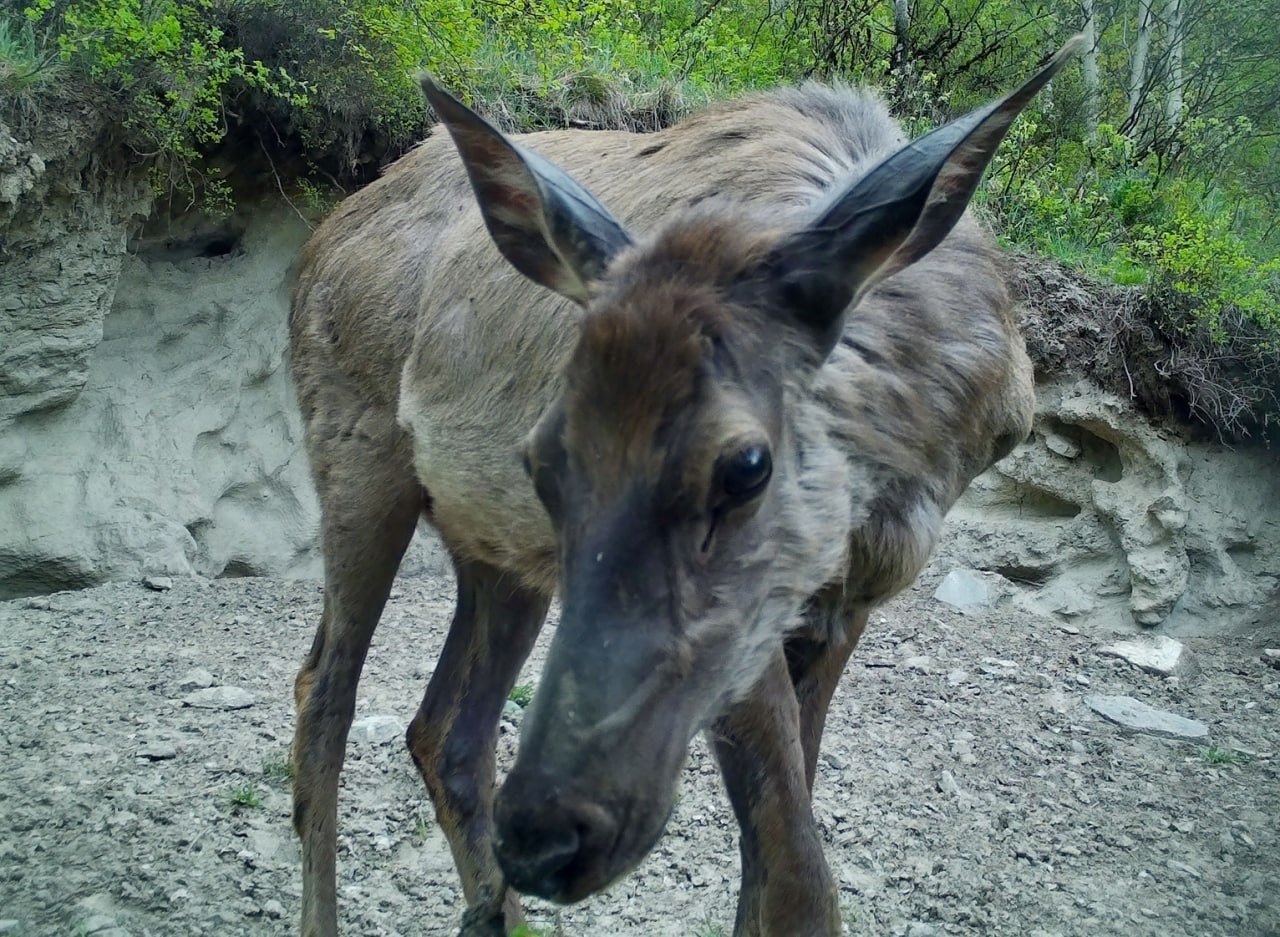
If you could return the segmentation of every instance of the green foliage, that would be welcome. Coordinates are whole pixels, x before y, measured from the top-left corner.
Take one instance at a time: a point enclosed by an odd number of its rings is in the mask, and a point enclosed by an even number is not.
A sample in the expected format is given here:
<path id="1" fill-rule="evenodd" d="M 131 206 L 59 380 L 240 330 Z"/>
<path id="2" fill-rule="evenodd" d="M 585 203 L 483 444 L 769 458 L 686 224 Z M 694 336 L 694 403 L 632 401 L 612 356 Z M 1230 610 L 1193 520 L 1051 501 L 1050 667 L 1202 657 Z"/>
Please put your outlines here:
<path id="1" fill-rule="evenodd" d="M 277 783 L 291 782 L 295 774 L 291 760 L 286 755 L 269 757 L 262 762 L 262 775 L 269 781 Z"/>
<path id="2" fill-rule="evenodd" d="M 910 20 L 902 34 L 889 0 L 520 0 L 23 0 L 0 18 L 0 91 L 29 96 L 58 71 L 83 80 L 112 105 L 116 137 L 127 154 L 148 166 L 158 191 L 198 197 L 207 209 L 227 210 L 232 202 L 231 180 L 215 167 L 259 163 L 307 211 L 322 215 L 342 188 L 371 179 L 378 166 L 420 139 L 428 119 L 414 76 L 423 67 L 509 130 L 569 126 L 658 130 L 705 101 L 744 90 L 812 77 L 873 83 L 882 87 L 912 137 L 1016 83 L 1078 22 L 1077 7 L 1012 0 L 957 0 L 943 4 L 909 4 Z M 1157 30 L 1141 101 L 1129 99 L 1133 12 L 1115 7 L 1097 22 L 1098 94 L 1089 95 L 1078 68 L 1065 70 L 1014 127 L 979 192 L 978 202 L 1006 243 L 1041 252 L 1116 282 L 1144 287 L 1161 329 L 1205 355 L 1247 362 L 1258 374 L 1279 372 L 1276 253 L 1280 252 L 1280 167 L 1274 143 L 1280 127 L 1280 36 L 1264 0 L 1237 0 L 1235 4 L 1206 3 L 1186 22 L 1184 106 L 1169 118 L 1171 32 Z"/>
<path id="3" fill-rule="evenodd" d="M 414 834 L 420 842 L 424 842 L 429 838 L 431 826 L 427 815 L 421 807 L 415 812 L 414 821 Z"/>
<path id="4" fill-rule="evenodd" d="M 1240 335 L 1243 326 L 1255 327 L 1264 351 L 1280 351 L 1280 257 L 1264 261 L 1252 255 L 1239 237 L 1230 231 L 1223 218 L 1181 205 L 1173 219 L 1163 226 L 1141 225 L 1124 253 L 1149 269 L 1149 290 L 1170 316 L 1176 328 L 1183 332 L 1205 331 L 1215 345 L 1225 345 Z"/>
<path id="5" fill-rule="evenodd" d="M 449 84 L 457 83 L 467 62 L 478 52 L 479 29 L 464 0 L 220 0 L 219 19 L 246 55 L 285 72 L 306 91 L 306 102 L 259 96 L 254 101 L 275 134 L 296 134 L 301 149 L 315 158 L 329 158 L 335 171 L 345 173 L 362 155 L 361 148 L 377 147 L 394 151 L 404 149 L 421 133 L 425 110 L 414 77 L 417 70 L 426 66 Z"/>
<path id="6" fill-rule="evenodd" d="M 1222 749 L 1215 746 L 1210 746 L 1200 749 L 1202 759 L 1206 764 L 1217 767 L 1238 765 L 1247 763 L 1247 758 L 1243 755 L 1232 750 Z"/>
<path id="7" fill-rule="evenodd" d="M 989 170 L 987 183 L 977 201 L 993 214 L 1005 241 L 1087 267 L 1103 269 L 1135 225 L 1151 221 L 1161 209 L 1148 167 L 1134 164 L 1131 141 L 1107 125 L 1100 125 L 1095 141 L 1075 140 L 1055 144 L 1052 134 L 1046 134 L 1044 112 L 1034 110 L 1015 124 Z"/>
<path id="8" fill-rule="evenodd" d="M 1171 174 L 1153 151 L 1143 152 L 1134 139 L 1103 123 L 1092 140 L 1086 137 L 1055 144 L 1044 134 L 1045 114 L 1034 111 L 1014 127 L 994 163 L 977 202 L 991 217 L 1006 243 L 1045 254 L 1097 276 L 1144 288 L 1152 324 L 1179 350 L 1176 367 L 1187 390 L 1191 411 L 1226 436 L 1248 433 L 1250 424 L 1267 424 L 1276 409 L 1275 379 L 1280 373 L 1280 262 L 1269 248 L 1264 197 L 1241 186 L 1228 189 L 1216 180 L 1194 177 L 1187 170 Z"/>
<path id="9" fill-rule="evenodd" d="M 262 799 L 252 781 L 246 781 L 231 788 L 228 794 L 228 799 L 233 808 L 240 809 L 251 809 L 261 807 Z"/>
<path id="10" fill-rule="evenodd" d="M 509 694 L 509 700 L 522 708 L 527 707 L 532 700 L 534 692 L 534 687 L 530 684 L 522 684 L 514 687 Z"/>
<path id="11" fill-rule="evenodd" d="M 49 81 L 57 75 L 58 55 L 57 51 L 42 50 L 38 44 L 32 24 L 24 19 L 0 19 L 0 91 L 14 94 Z"/>
<path id="12" fill-rule="evenodd" d="M 233 92 L 251 88 L 283 98 L 299 108 L 307 104 L 305 90 L 283 70 L 272 70 L 259 61 L 247 59 L 243 50 L 228 44 L 223 29 L 210 17 L 213 0 L 36 0 L 23 12 L 28 23 L 54 36 L 62 62 L 108 93 L 117 108 L 129 145 L 137 155 L 150 160 L 157 188 L 203 193 L 211 206 L 226 200 L 226 186 L 218 178 L 205 178 L 198 168 L 203 150 L 227 134 L 227 108 Z"/>

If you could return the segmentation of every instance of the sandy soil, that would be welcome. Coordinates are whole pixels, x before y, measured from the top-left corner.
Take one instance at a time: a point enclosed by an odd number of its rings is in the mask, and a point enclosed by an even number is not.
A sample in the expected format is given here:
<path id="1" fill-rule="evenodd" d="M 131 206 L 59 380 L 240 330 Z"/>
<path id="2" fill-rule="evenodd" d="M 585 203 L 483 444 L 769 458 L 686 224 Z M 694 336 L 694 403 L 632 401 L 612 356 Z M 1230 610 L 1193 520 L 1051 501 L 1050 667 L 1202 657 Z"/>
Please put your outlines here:
<path id="1" fill-rule="evenodd" d="M 1253 641 L 1190 640 L 1201 671 L 1195 676 L 1163 680 L 1096 653 L 1104 636 L 1073 634 L 1053 622 L 1006 609 L 966 616 L 937 603 L 928 580 L 878 614 L 834 704 L 814 801 L 851 935 L 1280 935 L 1280 672 L 1263 664 Z M 287 753 L 292 723 L 291 680 L 319 614 L 320 588 L 314 581 L 180 579 L 165 593 L 127 583 L 0 606 L 0 934 L 267 935 L 291 933 L 300 900 L 299 864 L 288 817 Z M 346 934 L 355 935 L 454 935 L 463 909 L 449 853 L 397 730 L 386 740 L 353 739 L 343 780 L 339 895 Z M 738 872 L 735 827 L 712 762 L 700 741 L 695 745 L 667 835 L 638 871 L 606 893 L 568 910 L 534 903 L 530 921 L 546 934 L 711 937 L 731 931 Z M 431 671 L 452 605 L 451 583 L 433 578 L 399 582 L 366 667 L 357 718 L 382 715 L 406 724 Z M 1122 693 L 1209 724 L 1208 746 L 1127 734 L 1094 716 L 1082 703 L 1087 693 Z M 253 696 L 247 709 L 205 709 L 184 705 L 184 676 L 194 667 Z M 509 765 L 521 717 L 505 718 L 500 757 Z M 523 678 L 534 682 L 545 639 Z"/>

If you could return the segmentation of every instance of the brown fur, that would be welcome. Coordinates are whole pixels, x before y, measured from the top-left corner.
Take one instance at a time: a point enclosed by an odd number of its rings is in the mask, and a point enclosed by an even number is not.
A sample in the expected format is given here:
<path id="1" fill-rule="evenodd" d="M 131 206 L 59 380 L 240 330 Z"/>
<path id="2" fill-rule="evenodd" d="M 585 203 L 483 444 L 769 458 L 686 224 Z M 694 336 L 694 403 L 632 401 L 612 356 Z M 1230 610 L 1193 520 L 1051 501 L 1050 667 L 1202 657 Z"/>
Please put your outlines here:
<path id="1" fill-rule="evenodd" d="M 674 719 L 685 732 L 714 722 L 727 781 L 744 831 L 744 882 L 737 935 L 836 934 L 840 923 L 807 798 L 827 703 L 871 606 L 909 584 L 928 558 L 945 512 L 972 479 L 1027 433 L 1032 407 L 1030 370 L 990 240 L 967 218 L 925 258 L 884 282 L 852 309 L 832 353 L 817 361 L 805 330 L 741 290 L 741 277 L 831 191 L 898 146 L 900 134 L 875 98 L 808 86 L 730 102 L 658 134 L 547 132 L 517 139 L 571 172 L 635 232 L 653 232 L 615 259 L 586 313 L 512 272 L 493 248 L 449 139 L 438 132 L 336 211 L 306 247 L 290 320 L 295 378 L 325 522 L 326 604 L 318 640 L 298 679 L 295 821 L 304 849 L 304 934 L 334 934 L 333 863 L 337 779 L 360 665 L 418 510 L 434 525 L 461 570 L 459 613 L 409 740 L 459 863 L 472 913 L 469 934 L 517 922 L 519 911 L 492 856 L 492 757 L 458 760 L 463 752 L 491 752 L 497 714 L 569 561 L 583 587 L 566 599 L 566 622 L 607 602 L 644 622 L 671 619 L 671 633 L 616 632 L 618 642 L 554 653 L 521 746 L 550 745 L 545 771 L 613 764 L 589 807 L 643 818 L 626 858 L 633 865 L 661 829 L 663 802 L 641 804 L 616 770 L 634 766 L 597 727 L 628 718 L 630 744 L 667 738 L 644 714 L 667 711 L 674 685 L 683 696 Z M 705 509 L 723 459 L 756 440 L 773 449 L 776 481 L 761 504 L 724 519 Z M 637 642 L 626 696 L 585 699 L 583 674 L 616 660 L 627 640 Z M 520 466 L 525 451 L 540 489 L 559 485 L 560 509 L 540 503 Z M 739 771 L 765 772 L 767 798 L 744 787 Z M 516 769 L 527 790 L 552 781 L 522 763 Z M 708 649 L 732 640 L 736 652 L 706 665 Z M 658 788 L 680 766 L 663 752 Z M 619 874 L 626 863 L 592 874 L 592 888 Z M 748 609 L 737 597 L 749 584 L 760 591 Z M 513 803 L 499 822 L 526 822 Z"/>

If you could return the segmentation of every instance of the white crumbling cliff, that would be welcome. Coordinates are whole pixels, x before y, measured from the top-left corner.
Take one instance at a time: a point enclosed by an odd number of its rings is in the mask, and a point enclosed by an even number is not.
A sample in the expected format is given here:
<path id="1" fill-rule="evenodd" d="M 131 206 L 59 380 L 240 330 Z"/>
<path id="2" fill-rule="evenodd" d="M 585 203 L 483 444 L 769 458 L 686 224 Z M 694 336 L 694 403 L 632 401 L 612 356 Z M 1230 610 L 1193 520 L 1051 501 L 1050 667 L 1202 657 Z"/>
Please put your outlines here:
<path id="1" fill-rule="evenodd" d="M 310 230 L 294 210 L 277 199 L 243 202 L 237 218 L 217 222 L 194 214 L 152 221 L 138 236 L 139 219 L 151 210 L 149 191 L 140 179 L 98 165 L 89 123 L 73 117 L 43 125 L 39 142 L 24 141 L 0 127 L 0 599 L 146 575 L 318 575 L 318 516 L 288 376 L 286 328 L 290 271 Z M 978 480 L 952 514 L 933 569 L 975 568 L 1002 575 L 1015 602 L 1093 630 L 1153 625 L 1184 632 L 1244 628 L 1276 617 L 1280 569 L 1280 462 L 1273 453 L 1192 442 L 1139 416 L 1127 403 L 1084 382 L 1043 383 L 1035 433 L 1010 458 Z M 443 566 L 428 537 L 408 567 Z"/>
<path id="2" fill-rule="evenodd" d="M 1280 576 L 1280 454 L 1256 449 L 1236 450 L 1186 439 L 1139 416 L 1126 402 L 1084 381 L 1046 383 L 1038 389 L 1038 414 L 1034 434 L 1007 459 L 977 480 L 948 519 L 948 534 L 935 564 L 971 566 L 999 572 L 1019 587 L 1015 600 L 1035 610 L 1074 620 L 1091 629 L 1156 625 L 1183 632 L 1244 629 L 1274 617 Z"/>

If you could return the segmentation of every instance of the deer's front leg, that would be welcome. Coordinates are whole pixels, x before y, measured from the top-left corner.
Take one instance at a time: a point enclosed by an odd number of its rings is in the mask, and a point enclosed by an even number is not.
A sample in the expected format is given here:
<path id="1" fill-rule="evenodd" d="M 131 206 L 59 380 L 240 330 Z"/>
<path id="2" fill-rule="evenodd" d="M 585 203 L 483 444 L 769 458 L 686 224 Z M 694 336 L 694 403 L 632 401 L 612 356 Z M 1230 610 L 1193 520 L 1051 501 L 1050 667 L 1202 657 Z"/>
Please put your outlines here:
<path id="1" fill-rule="evenodd" d="M 801 730 L 800 709 L 781 647 L 749 697 L 716 721 L 709 734 L 740 827 L 743 876 L 734 937 L 834 937 L 841 933 L 836 887 L 823 854 L 821 840 L 811 810 Z"/>
<path id="2" fill-rule="evenodd" d="M 403 436 L 395 429 L 394 415 L 363 407 L 335 384 L 309 413 L 309 435 L 316 485 L 323 511 L 323 536 L 326 580 L 322 621 L 295 683 L 297 718 L 293 747 L 293 822 L 301 843 L 303 876 L 301 932 L 304 937 L 334 937 L 338 933 L 336 896 L 337 798 L 348 733 L 354 711 L 357 686 L 366 653 L 401 559 L 411 539 L 423 505 L 423 493 L 414 476 Z"/>
<path id="3" fill-rule="evenodd" d="M 496 734 L 501 710 L 546 615 L 549 599 L 520 587 L 510 575 L 480 563 L 455 561 L 459 598 L 450 631 L 423 700 L 406 736 L 409 749 L 432 797 L 438 821 L 450 845 L 468 905 L 460 937 L 501 937 L 523 920 L 517 895 L 507 886 L 492 849 Z"/>

